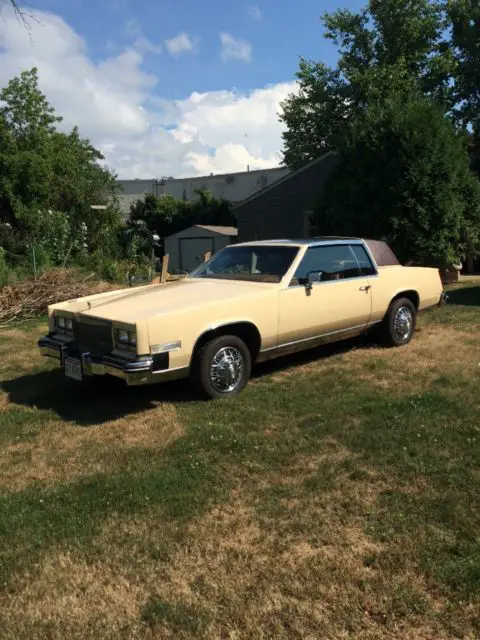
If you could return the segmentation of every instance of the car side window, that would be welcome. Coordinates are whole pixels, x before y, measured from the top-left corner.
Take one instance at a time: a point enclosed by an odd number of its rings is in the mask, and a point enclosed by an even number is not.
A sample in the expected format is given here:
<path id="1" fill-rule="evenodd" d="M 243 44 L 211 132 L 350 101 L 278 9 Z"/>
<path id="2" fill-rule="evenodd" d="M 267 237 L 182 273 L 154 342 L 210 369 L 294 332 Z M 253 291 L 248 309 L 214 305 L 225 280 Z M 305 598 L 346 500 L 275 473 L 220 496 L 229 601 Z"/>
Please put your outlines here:
<path id="1" fill-rule="evenodd" d="M 372 263 L 370 258 L 367 253 L 366 249 L 361 245 L 351 245 L 351 250 L 352 250 L 359 265 L 362 276 L 367 276 L 376 275 L 376 270 Z"/>
<path id="2" fill-rule="evenodd" d="M 361 275 L 356 258 L 348 245 L 332 245 L 330 246 L 322 246 L 310 247 L 307 251 L 296 271 L 292 280 L 291 285 L 303 284 L 306 280 L 310 272 L 322 272 L 322 281 L 327 281 L 338 280 L 355 277 L 360 277 Z"/>

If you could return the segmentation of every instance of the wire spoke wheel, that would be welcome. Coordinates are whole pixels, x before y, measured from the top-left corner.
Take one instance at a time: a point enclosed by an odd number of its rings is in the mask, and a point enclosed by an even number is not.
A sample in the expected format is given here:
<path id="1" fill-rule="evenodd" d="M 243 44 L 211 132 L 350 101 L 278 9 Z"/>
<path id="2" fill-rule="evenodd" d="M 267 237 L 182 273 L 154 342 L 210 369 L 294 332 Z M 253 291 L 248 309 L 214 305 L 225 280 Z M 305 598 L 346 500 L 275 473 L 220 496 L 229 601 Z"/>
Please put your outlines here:
<path id="1" fill-rule="evenodd" d="M 411 310 L 405 306 L 401 306 L 397 311 L 394 320 L 393 327 L 395 335 L 398 339 L 402 341 L 407 339 L 410 335 L 412 331 L 413 325 L 413 316 Z"/>
<path id="2" fill-rule="evenodd" d="M 224 346 L 215 353 L 211 361 L 209 374 L 211 383 L 215 390 L 220 393 L 230 393 L 236 390 L 242 380 L 245 364 L 243 356 L 240 350 L 232 346 Z"/>

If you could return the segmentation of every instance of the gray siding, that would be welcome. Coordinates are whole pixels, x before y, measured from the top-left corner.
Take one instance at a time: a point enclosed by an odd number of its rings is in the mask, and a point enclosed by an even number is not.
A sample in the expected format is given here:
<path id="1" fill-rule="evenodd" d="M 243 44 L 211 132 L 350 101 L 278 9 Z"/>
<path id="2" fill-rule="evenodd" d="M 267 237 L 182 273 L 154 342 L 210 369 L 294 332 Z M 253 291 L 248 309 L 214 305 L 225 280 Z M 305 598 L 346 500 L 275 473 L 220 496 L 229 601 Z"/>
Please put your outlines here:
<path id="1" fill-rule="evenodd" d="M 239 232 L 239 242 L 268 239 L 293 238 L 301 238 L 308 237 L 310 232 L 309 213 L 314 210 L 321 195 L 322 190 L 328 178 L 339 161 L 339 157 L 336 153 L 330 152 L 301 169 L 285 177 L 277 184 L 263 190 L 237 205 L 234 210 L 237 215 L 237 224 Z"/>
<path id="2" fill-rule="evenodd" d="M 158 196 L 169 194 L 178 199 L 185 198 L 190 201 L 199 197 L 193 192 L 198 189 L 206 189 L 215 196 L 223 198 L 233 203 L 240 202 L 255 192 L 272 184 L 290 173 L 290 169 L 283 167 L 237 173 L 178 179 L 170 178 L 162 180 L 151 179 L 129 180 L 120 180 L 116 182 L 119 188 L 118 196 L 122 212 L 128 214 L 131 204 L 148 193 L 152 193 Z"/>

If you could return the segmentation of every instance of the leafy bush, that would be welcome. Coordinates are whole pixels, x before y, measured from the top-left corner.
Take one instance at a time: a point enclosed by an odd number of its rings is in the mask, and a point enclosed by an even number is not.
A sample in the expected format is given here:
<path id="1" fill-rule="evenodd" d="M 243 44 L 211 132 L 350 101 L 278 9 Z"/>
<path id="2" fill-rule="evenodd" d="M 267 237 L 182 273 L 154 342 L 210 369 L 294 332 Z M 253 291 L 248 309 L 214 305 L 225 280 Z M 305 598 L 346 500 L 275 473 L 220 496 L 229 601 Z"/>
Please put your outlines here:
<path id="1" fill-rule="evenodd" d="M 351 235 L 384 238 L 389 242 L 401 260 L 424 258 L 443 264 L 456 262 L 466 250 L 478 250 L 480 219 L 480 184 L 470 169 L 465 137 L 455 127 L 439 108 L 423 98 L 414 97 L 408 101 L 397 99 L 369 107 L 364 115 L 345 127 L 337 145 L 343 158 L 326 187 L 317 214 L 318 230 L 323 235 Z"/>
<path id="2" fill-rule="evenodd" d="M 8 267 L 6 261 L 6 253 L 4 249 L 0 246 L 0 287 L 6 285 L 8 281 Z"/>
<path id="3" fill-rule="evenodd" d="M 152 248 L 152 234 L 156 234 L 161 238 L 182 230 L 194 224 L 204 224 L 234 226 L 237 222 L 230 203 L 224 199 L 213 197 L 207 190 L 197 190 L 198 199 L 193 201 L 179 200 L 168 194 L 161 197 L 149 194 L 132 205 L 130 212 L 129 225 L 132 242 L 137 242 L 137 251 L 141 251 L 144 255 L 150 253 Z"/>

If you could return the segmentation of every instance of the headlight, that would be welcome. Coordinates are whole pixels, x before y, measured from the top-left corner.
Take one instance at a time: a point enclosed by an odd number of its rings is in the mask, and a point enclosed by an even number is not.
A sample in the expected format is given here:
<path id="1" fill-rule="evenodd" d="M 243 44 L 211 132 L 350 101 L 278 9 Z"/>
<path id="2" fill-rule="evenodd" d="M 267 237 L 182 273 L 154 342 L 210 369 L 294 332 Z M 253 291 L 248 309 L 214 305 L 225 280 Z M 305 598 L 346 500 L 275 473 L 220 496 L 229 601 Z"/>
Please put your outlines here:
<path id="1" fill-rule="evenodd" d="M 120 343 L 128 343 L 129 341 L 129 339 L 128 332 L 123 330 L 118 330 L 117 333 L 117 341 Z"/>
<path id="2" fill-rule="evenodd" d="M 136 347 L 136 331 L 129 331 L 120 329 L 116 329 L 116 342 L 117 346 L 122 347 Z"/>
<path id="3" fill-rule="evenodd" d="M 55 315 L 55 325 L 57 329 L 61 332 L 68 333 L 73 333 L 73 322 L 72 318 L 68 318 L 64 316 L 60 315 Z"/>

